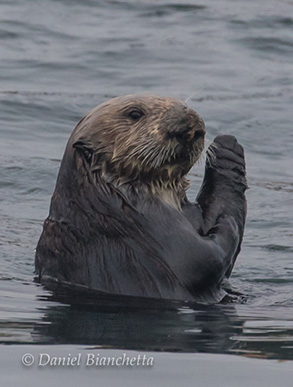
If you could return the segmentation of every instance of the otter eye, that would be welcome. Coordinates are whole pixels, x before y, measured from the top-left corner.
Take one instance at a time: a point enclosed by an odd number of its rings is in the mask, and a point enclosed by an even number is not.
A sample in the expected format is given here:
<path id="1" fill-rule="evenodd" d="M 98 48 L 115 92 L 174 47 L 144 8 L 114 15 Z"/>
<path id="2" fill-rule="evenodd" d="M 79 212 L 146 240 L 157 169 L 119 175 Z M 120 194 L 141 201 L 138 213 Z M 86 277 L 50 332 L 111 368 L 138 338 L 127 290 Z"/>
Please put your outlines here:
<path id="1" fill-rule="evenodd" d="M 135 121 L 140 119 L 144 114 L 142 111 L 136 109 L 131 111 L 128 114 L 128 115 L 132 120 L 136 120 Z"/>

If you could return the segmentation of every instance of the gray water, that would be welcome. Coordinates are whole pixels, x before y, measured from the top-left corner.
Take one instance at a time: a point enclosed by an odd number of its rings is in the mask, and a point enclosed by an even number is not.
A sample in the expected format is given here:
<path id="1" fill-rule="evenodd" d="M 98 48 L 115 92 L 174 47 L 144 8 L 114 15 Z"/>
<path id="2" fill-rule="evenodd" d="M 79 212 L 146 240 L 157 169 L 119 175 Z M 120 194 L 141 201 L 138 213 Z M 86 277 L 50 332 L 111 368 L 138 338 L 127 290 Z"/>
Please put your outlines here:
<path id="1" fill-rule="evenodd" d="M 0 222 L 1 265 L 0 272 L 0 342 L 4 344 L 54 344 L 61 348 L 64 344 L 98 346 L 129 350 L 174 352 L 179 362 L 183 352 L 229 354 L 234 358 L 246 356 L 254 358 L 293 360 L 293 262 L 292 216 L 293 168 L 292 158 L 293 52 L 293 4 L 291 0 L 225 0 L 103 1 L 51 0 L 35 1 L 8 0 L 0 2 L 0 199 L 1 203 Z M 209 140 L 222 133 L 234 135 L 245 148 L 249 188 L 247 225 L 242 248 L 232 276 L 233 287 L 248 295 L 246 303 L 200 307 L 175 303 L 153 303 L 112 299 L 83 300 L 73 295 L 73 306 L 33 282 L 34 252 L 48 209 L 62 155 L 69 135 L 80 118 L 93 107 L 112 97 L 141 92 L 153 93 L 185 99 L 192 95 L 188 102 L 205 120 Z M 189 196 L 194 197 L 200 186 L 203 170 L 203 162 L 192 169 Z"/>

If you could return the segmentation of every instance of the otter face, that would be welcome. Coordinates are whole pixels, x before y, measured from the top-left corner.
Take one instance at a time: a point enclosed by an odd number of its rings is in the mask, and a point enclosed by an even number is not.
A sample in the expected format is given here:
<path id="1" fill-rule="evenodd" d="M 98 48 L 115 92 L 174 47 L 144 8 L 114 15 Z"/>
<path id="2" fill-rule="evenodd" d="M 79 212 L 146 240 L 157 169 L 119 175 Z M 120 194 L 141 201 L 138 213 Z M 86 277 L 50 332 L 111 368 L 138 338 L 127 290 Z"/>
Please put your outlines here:
<path id="1" fill-rule="evenodd" d="M 204 147 L 205 126 L 201 117 L 193 110 L 189 108 L 183 103 L 175 99 L 156 96 L 143 96 L 131 95 L 129 96 L 115 98 L 97 107 L 84 118 L 76 128 L 73 134 L 73 147 L 85 149 L 92 168 L 99 170 L 104 174 L 114 174 L 132 179 L 140 178 L 145 179 L 157 179 L 164 180 L 164 175 L 167 180 L 180 178 L 186 174 L 198 159 Z"/>

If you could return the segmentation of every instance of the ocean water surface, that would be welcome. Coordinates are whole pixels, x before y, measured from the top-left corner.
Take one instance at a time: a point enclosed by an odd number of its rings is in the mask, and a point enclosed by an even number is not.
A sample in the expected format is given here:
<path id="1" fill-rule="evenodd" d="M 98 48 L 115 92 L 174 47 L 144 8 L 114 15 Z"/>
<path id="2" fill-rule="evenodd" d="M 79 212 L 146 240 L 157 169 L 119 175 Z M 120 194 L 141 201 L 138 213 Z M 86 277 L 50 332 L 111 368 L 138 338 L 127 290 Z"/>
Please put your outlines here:
<path id="1" fill-rule="evenodd" d="M 246 366 L 252 371 L 257 363 L 266 369 L 279 365 L 276 361 L 293 360 L 293 165 L 292 161 L 293 133 L 292 126 L 293 82 L 293 3 L 289 0 L 238 0 L 201 1 L 109 0 L 44 0 L 36 5 L 36 1 L 4 0 L 0 4 L 0 230 L 1 257 L 0 280 L 0 351 L 12 368 L 14 359 L 14 377 L 8 365 L 3 375 L 7 385 L 22 374 L 21 357 L 25 350 L 35 351 L 53 343 L 57 351 L 77 350 L 82 347 L 160 353 L 160 363 L 171 375 L 173 366 L 183 381 L 193 373 L 192 361 L 221 362 L 234 365 L 235 377 L 242 372 L 242 361 L 250 359 Z M 74 295 L 54 294 L 33 282 L 35 248 L 48 210 L 63 152 L 70 133 L 81 117 L 92 108 L 110 98 L 120 95 L 142 92 L 160 94 L 186 100 L 204 118 L 209 142 L 218 134 L 233 134 L 245 148 L 249 189 L 247 193 L 248 211 L 244 242 L 231 278 L 232 286 L 248 296 L 245 303 L 209 306 L 197 306 L 174 302 L 153 302 L 115 298 L 92 300 Z M 188 196 L 195 197 L 202 180 L 204 163 L 200 162 L 190 173 L 191 186 Z M 290 386 L 289 367 L 284 366 L 282 386 Z M 166 383 L 164 374 L 157 374 L 157 386 Z M 224 385 L 230 385 L 228 375 L 222 375 Z M 190 364 L 187 374 L 178 365 Z M 243 386 L 241 377 L 230 386 Z M 272 381 L 260 380 L 260 385 L 269 386 Z M 117 372 L 109 370 L 109 377 L 117 377 Z M 215 367 L 215 376 L 220 369 Z"/>

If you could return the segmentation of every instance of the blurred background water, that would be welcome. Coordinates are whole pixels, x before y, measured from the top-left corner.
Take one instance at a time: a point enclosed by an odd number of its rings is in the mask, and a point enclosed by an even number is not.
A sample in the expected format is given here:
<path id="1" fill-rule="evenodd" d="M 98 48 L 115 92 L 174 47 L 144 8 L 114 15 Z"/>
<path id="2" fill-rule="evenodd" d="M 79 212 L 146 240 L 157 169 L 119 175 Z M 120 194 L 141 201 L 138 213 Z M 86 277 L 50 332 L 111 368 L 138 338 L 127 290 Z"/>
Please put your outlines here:
<path id="1" fill-rule="evenodd" d="M 44 0 L 38 3 L 32 0 L 2 0 L 0 4 L 0 212 L 1 267 L 0 272 L 0 342 L 12 344 L 88 344 L 116 348 L 180 352 L 208 352 L 241 355 L 258 358 L 293 359 L 293 314 L 292 305 L 293 265 L 292 210 L 293 174 L 292 153 L 293 143 L 292 116 L 293 94 L 293 3 L 289 0 L 218 0 L 163 0 L 112 1 L 100 0 Z M 249 187 L 247 224 L 243 246 L 232 276 L 232 286 L 249 296 L 245 304 L 221 305 L 210 307 L 197 307 L 177 303 L 129 301 L 117 299 L 84 300 L 73 294 L 71 305 L 33 282 L 34 252 L 48 209 L 62 155 L 69 135 L 80 118 L 93 107 L 112 97 L 141 92 L 153 93 L 185 99 L 192 95 L 188 103 L 205 119 L 209 141 L 219 134 L 233 134 L 245 148 Z M 192 183 L 188 196 L 195 197 L 201 183 L 203 168 L 202 163 L 191 170 L 190 178 Z"/>

